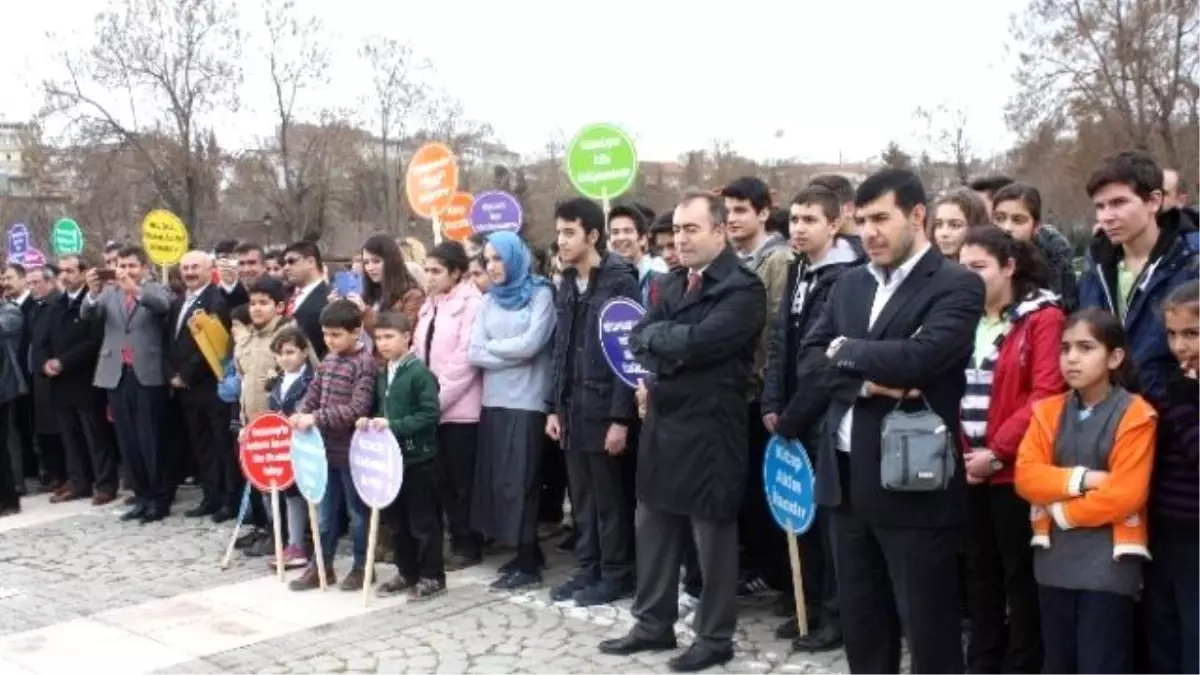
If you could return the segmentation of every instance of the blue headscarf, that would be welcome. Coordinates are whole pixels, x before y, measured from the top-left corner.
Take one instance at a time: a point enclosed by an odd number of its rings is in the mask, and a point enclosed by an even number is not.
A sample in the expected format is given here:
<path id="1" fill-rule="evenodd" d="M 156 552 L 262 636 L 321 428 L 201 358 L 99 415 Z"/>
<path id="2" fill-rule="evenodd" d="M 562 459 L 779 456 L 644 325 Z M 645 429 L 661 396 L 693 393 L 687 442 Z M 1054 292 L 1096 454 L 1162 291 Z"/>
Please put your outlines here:
<path id="1" fill-rule="evenodd" d="M 538 286 L 548 286 L 549 282 L 543 277 L 532 274 L 530 267 L 530 253 L 526 245 L 516 234 L 506 231 L 489 234 L 488 242 L 504 262 L 506 280 L 501 284 L 493 284 L 487 292 L 501 308 L 508 310 L 518 310 L 527 306 L 531 301 Z"/>

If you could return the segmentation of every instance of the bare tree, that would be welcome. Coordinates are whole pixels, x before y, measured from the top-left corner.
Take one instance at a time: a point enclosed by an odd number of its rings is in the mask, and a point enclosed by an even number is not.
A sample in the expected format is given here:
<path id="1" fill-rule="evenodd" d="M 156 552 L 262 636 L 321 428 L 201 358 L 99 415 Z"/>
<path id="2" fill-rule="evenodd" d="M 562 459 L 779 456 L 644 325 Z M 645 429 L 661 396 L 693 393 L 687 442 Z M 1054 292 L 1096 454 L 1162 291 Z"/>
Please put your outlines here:
<path id="1" fill-rule="evenodd" d="M 205 229 L 200 216 L 214 205 L 202 203 L 211 196 L 205 173 L 214 168 L 200 165 L 207 159 L 206 115 L 215 111 L 226 115 L 237 107 L 236 88 L 242 78 L 239 62 L 241 39 L 232 3 L 227 0 L 112 0 L 109 8 L 97 15 L 95 43 L 81 53 L 65 49 L 60 54 L 61 75 L 44 81 L 45 114 L 66 117 L 73 132 L 85 143 L 118 144 L 132 149 L 140 157 L 159 200 L 182 217 L 195 236 Z"/>
<path id="2" fill-rule="evenodd" d="M 407 132 L 426 90 L 422 75 L 432 66 L 416 56 L 410 44 L 382 36 L 373 36 L 366 39 L 358 54 L 367 61 L 372 73 L 373 90 L 371 94 L 371 105 L 375 124 L 378 131 L 383 182 L 385 224 L 389 230 L 394 230 L 397 221 L 396 196 L 400 164 L 404 161 L 399 152 L 392 156 Z"/>
<path id="3" fill-rule="evenodd" d="M 327 81 L 330 59 L 328 50 L 321 40 L 323 25 L 317 17 L 300 15 L 293 0 L 266 0 L 264 7 L 264 22 L 267 41 L 265 52 L 274 101 L 277 126 L 270 150 L 276 155 L 278 167 L 268 164 L 275 189 L 272 193 L 275 210 L 293 236 L 308 231 L 322 232 L 324 225 L 320 210 L 311 208 L 309 203 L 319 197 L 317 189 L 322 177 L 312 175 L 321 171 L 320 163 L 315 160 L 322 150 L 318 145 L 329 141 L 329 135 L 321 133 L 293 133 L 298 112 L 298 100 L 302 92 Z M 327 122 L 329 116 L 322 114 L 322 122 Z"/>
<path id="4" fill-rule="evenodd" d="M 895 141 L 889 143 L 879 157 L 881 163 L 888 167 L 895 168 L 913 168 L 913 160 L 912 156 L 903 150 Z"/>
<path id="5" fill-rule="evenodd" d="M 458 159 L 460 175 L 460 189 L 470 191 L 477 185 L 484 184 L 486 177 L 480 171 L 489 171 L 492 167 L 484 165 L 491 138 L 494 132 L 490 124 L 466 116 L 462 101 L 447 92 L 439 92 L 428 97 L 428 102 L 424 105 L 422 130 L 418 135 L 420 141 L 431 140 L 440 141 L 448 146 Z"/>
<path id="6" fill-rule="evenodd" d="M 959 182 L 966 183 L 969 179 L 974 166 L 978 163 L 968 132 L 968 114 L 964 107 L 952 107 L 943 103 L 932 108 L 918 107 L 912 115 L 922 129 L 921 133 L 927 146 L 926 153 L 932 150 L 933 154 L 929 156 L 934 161 L 945 161 L 953 166 Z"/>

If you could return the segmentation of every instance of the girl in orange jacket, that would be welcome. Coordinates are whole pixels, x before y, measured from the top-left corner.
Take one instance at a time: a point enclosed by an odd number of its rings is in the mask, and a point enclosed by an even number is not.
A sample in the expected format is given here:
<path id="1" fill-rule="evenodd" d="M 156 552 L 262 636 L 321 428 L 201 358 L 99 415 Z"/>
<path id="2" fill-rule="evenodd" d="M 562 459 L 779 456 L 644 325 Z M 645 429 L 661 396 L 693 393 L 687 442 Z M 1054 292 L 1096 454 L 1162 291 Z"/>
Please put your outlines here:
<path id="1" fill-rule="evenodd" d="M 1129 391 L 1130 377 L 1125 336 L 1119 320 L 1107 312 L 1090 308 L 1072 315 L 1063 329 L 1060 364 L 1070 391 L 1034 403 L 1031 425 L 1019 448 L 1015 476 L 1016 491 L 1032 505 L 1034 572 L 1039 585 L 1045 672 L 1066 673 L 1133 672 L 1134 603 L 1142 583 L 1142 561 L 1148 558 L 1145 516 L 1155 443 L 1155 411 L 1145 400 Z"/>

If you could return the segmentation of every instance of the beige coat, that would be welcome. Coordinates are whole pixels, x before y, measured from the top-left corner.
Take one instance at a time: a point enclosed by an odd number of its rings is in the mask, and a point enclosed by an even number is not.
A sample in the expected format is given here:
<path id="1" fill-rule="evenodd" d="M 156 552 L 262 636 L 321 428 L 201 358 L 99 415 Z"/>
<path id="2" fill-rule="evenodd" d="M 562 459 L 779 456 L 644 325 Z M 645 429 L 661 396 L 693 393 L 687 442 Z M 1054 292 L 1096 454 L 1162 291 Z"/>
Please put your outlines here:
<path id="1" fill-rule="evenodd" d="M 282 317 L 277 317 L 261 328 L 234 323 L 231 332 L 234 342 L 234 359 L 236 371 L 241 379 L 240 414 L 243 425 L 247 424 L 257 416 L 269 410 L 269 397 L 268 382 L 276 375 L 276 361 L 270 346 L 276 335 L 283 329 L 293 324 L 292 320 Z"/>

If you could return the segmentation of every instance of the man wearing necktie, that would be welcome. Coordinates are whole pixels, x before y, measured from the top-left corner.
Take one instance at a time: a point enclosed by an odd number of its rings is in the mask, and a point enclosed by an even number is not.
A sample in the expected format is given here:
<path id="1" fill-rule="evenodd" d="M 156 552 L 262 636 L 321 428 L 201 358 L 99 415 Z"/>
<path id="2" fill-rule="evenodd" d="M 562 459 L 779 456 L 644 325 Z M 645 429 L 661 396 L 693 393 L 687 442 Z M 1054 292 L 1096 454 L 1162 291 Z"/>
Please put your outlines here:
<path id="1" fill-rule="evenodd" d="M 145 522 L 161 521 L 168 513 L 170 497 L 162 453 L 162 424 L 167 398 L 163 351 L 166 320 L 171 304 L 169 290 L 162 284 L 142 280 L 148 264 L 147 254 L 141 247 L 131 246 L 118 251 L 115 281 L 105 282 L 94 269 L 87 272 L 88 294 L 81 307 L 81 318 L 99 320 L 105 329 L 93 384 L 107 391 L 123 461 L 127 464 L 135 486 L 135 505 L 121 519 Z"/>
<path id="2" fill-rule="evenodd" d="M 217 397 L 216 376 L 200 350 L 188 325 L 188 320 L 199 310 L 219 319 L 228 330 L 230 323 L 229 310 L 225 295 L 218 286 L 211 283 L 212 264 L 210 256 L 201 251 L 190 251 L 180 260 L 180 270 L 186 292 L 173 303 L 169 324 L 168 382 L 172 393 L 179 403 L 203 494 L 202 503 L 184 514 L 188 517 L 210 516 L 215 523 L 225 522 L 236 514 L 240 473 L 232 440 L 228 434 L 229 410 Z"/>
<path id="3" fill-rule="evenodd" d="M 638 460 L 636 531 L 637 586 L 632 610 L 637 623 L 626 636 L 601 643 L 601 652 L 618 655 L 675 649 L 679 573 L 688 537 L 694 537 L 704 582 L 693 625 L 697 636 L 690 649 L 668 662 L 673 671 L 692 672 L 730 661 L 733 657 L 732 640 L 737 620 L 738 536 L 737 516 L 743 501 L 747 475 L 747 397 L 756 344 L 765 318 L 766 296 L 762 281 L 742 263 L 726 242 L 726 210 L 723 198 L 699 191 L 689 192 L 675 210 L 673 226 L 682 267 L 667 274 L 659 287 L 658 299 L 631 334 L 630 346 L 640 362 L 652 374 Z"/>

